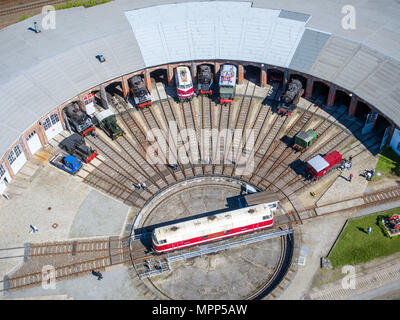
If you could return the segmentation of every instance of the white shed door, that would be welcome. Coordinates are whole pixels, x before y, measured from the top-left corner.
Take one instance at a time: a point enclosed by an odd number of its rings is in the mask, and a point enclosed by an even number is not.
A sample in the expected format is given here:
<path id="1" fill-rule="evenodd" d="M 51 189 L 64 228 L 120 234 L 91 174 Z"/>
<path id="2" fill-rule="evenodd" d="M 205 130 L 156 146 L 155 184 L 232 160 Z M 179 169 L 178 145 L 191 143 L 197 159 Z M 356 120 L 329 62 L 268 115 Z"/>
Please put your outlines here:
<path id="1" fill-rule="evenodd" d="M 59 114 L 56 113 L 52 114 L 47 118 L 43 121 L 43 127 L 44 127 L 47 138 L 49 141 L 53 139 L 58 134 L 63 131 L 63 128 L 58 115 Z"/>
<path id="2" fill-rule="evenodd" d="M 0 194 L 3 194 L 6 188 L 7 184 L 7 183 L 11 182 L 11 178 L 8 173 L 5 169 L 3 165 L 1 163 L 0 165 Z"/>
<path id="3" fill-rule="evenodd" d="M 42 147 L 39 137 L 35 129 L 34 131 L 32 131 L 26 139 L 27 139 L 28 146 L 32 155 Z"/>
<path id="4" fill-rule="evenodd" d="M 27 161 L 27 160 L 24 153 L 23 152 L 20 145 L 16 145 L 9 154 L 8 156 L 8 160 L 10 164 L 11 168 L 15 175 L 20 170 Z"/>

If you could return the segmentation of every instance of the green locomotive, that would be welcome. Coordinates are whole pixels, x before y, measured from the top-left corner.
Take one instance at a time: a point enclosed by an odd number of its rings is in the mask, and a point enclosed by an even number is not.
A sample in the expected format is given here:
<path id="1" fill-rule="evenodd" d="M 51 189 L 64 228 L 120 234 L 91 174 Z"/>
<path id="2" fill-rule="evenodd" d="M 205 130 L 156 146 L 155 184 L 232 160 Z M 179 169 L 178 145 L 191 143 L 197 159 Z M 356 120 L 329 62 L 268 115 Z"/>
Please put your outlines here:
<path id="1" fill-rule="evenodd" d="M 302 131 L 299 132 L 294 138 L 294 148 L 302 152 L 306 151 L 313 143 L 317 138 L 318 136 L 316 132 L 312 130 L 307 130 L 306 132 Z"/>

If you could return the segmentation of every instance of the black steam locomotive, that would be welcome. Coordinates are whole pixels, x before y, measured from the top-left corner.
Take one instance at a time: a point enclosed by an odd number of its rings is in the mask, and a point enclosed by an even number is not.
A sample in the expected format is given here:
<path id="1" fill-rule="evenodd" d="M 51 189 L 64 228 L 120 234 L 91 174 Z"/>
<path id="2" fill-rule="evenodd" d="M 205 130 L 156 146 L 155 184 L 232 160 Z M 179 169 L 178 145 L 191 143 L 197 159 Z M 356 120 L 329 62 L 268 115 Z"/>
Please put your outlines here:
<path id="1" fill-rule="evenodd" d="M 290 115 L 294 110 L 295 109 L 300 98 L 304 92 L 301 81 L 294 79 L 289 83 L 288 88 L 284 94 L 280 97 L 280 103 L 278 107 L 278 113 L 282 115 L 287 114 L 285 115 Z"/>
<path id="2" fill-rule="evenodd" d="M 127 80 L 129 81 L 128 82 L 132 96 L 137 107 L 140 108 L 151 105 L 151 96 L 148 91 L 145 85 L 144 84 L 142 77 L 140 75 L 136 75 Z"/>
<path id="3" fill-rule="evenodd" d="M 213 79 L 214 77 L 210 66 L 208 65 L 200 65 L 198 69 L 198 94 L 205 94 L 212 95 L 213 90 L 212 92 Z"/>
<path id="4" fill-rule="evenodd" d="M 95 129 L 93 125 L 92 119 L 82 110 L 82 106 L 80 101 L 74 101 L 65 107 L 64 110 L 66 116 L 69 124 L 74 130 L 76 132 L 84 136 L 88 134 L 95 134 Z"/>

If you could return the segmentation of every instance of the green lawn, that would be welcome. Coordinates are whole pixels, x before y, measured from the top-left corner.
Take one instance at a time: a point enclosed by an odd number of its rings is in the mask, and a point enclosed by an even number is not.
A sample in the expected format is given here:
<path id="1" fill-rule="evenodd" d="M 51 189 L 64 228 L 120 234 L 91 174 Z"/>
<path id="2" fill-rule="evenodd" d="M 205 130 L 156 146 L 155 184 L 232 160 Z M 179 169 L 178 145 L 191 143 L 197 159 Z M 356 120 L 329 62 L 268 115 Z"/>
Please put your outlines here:
<path id="1" fill-rule="evenodd" d="M 113 0 L 77 0 L 73 1 L 68 1 L 64 4 L 63 4 L 56 6 L 55 5 L 56 10 L 66 9 L 69 8 L 83 6 L 86 8 L 105 3 L 112 1 Z"/>
<path id="2" fill-rule="evenodd" d="M 399 156 L 393 151 L 391 147 L 385 147 L 382 151 L 378 162 L 376 166 L 376 173 L 377 173 L 380 172 L 382 177 L 386 176 L 387 177 L 400 176 L 400 156 Z M 376 174 L 375 175 L 372 180 L 379 179 L 379 176 Z"/>
<path id="3" fill-rule="evenodd" d="M 350 220 L 340 236 L 335 247 L 328 256 L 334 268 L 345 265 L 353 265 L 370 261 L 376 258 L 387 256 L 396 252 L 400 251 L 400 237 L 388 238 L 378 224 L 378 216 L 389 216 L 400 211 L 400 208 L 399 208 L 355 219 Z M 370 236 L 366 232 L 369 226 L 373 227 Z"/>

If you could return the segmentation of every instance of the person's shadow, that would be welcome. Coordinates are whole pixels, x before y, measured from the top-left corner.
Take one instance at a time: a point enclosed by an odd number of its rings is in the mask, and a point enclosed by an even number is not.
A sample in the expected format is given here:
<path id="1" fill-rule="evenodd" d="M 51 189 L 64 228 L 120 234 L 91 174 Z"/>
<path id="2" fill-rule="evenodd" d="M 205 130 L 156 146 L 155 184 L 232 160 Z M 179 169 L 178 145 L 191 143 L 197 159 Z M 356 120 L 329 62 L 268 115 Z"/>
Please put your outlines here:
<path id="1" fill-rule="evenodd" d="M 364 228 L 358 227 L 357 228 L 358 230 L 366 234 L 368 234 L 368 233 Z"/>

